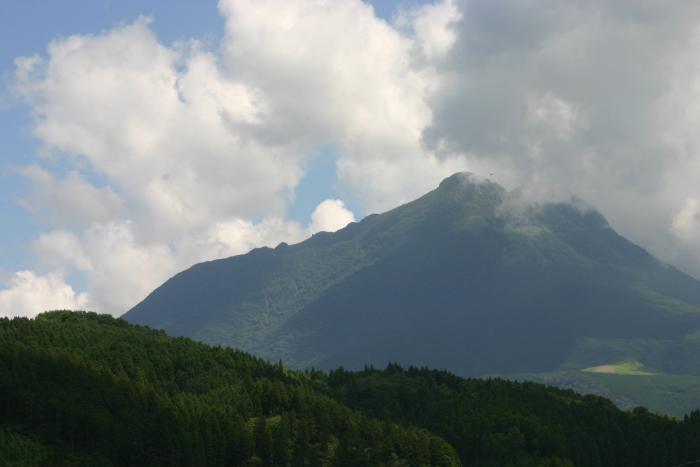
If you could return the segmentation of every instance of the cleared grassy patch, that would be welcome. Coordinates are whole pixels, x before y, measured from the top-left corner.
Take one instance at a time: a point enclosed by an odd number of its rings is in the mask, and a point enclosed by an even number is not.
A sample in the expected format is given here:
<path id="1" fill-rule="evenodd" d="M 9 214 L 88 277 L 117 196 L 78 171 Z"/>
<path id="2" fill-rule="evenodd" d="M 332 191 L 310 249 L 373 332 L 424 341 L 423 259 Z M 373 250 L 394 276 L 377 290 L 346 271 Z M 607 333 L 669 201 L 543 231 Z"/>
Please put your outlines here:
<path id="1" fill-rule="evenodd" d="M 576 371 L 562 371 L 558 372 L 502 375 L 499 375 L 503 377 L 520 381 L 532 381 L 566 389 L 571 389 L 582 394 L 596 394 L 610 399 L 623 409 L 631 409 L 638 406 L 643 406 L 654 412 L 659 412 L 674 416 L 681 417 L 692 410 L 700 408 L 700 376 L 657 373 L 653 375 L 633 375 L 611 374 Z"/>
<path id="2" fill-rule="evenodd" d="M 591 373 L 614 374 L 618 375 L 639 376 L 651 376 L 655 373 L 644 370 L 644 365 L 636 361 L 626 361 L 619 363 L 596 366 L 583 369 L 580 371 Z"/>

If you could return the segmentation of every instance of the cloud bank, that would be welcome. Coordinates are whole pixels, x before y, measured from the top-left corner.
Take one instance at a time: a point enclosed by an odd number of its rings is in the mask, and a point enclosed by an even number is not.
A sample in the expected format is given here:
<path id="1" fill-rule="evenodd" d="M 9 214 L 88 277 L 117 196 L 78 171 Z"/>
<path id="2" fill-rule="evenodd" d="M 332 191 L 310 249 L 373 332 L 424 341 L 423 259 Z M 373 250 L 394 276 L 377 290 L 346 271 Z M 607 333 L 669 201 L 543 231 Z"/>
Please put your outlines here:
<path id="1" fill-rule="evenodd" d="M 440 66 L 441 84 L 429 100 L 434 117 L 423 133 L 426 147 L 445 154 L 462 153 L 471 163 L 480 162 L 509 186 L 521 186 L 534 199 L 558 200 L 577 195 L 601 210 L 618 230 L 663 258 L 700 277 L 700 238 L 694 209 L 700 195 L 700 154 L 698 150 L 699 97 L 700 3 L 686 2 L 674 9 L 655 1 L 585 2 L 558 2 L 547 0 L 532 0 L 497 2 L 466 0 L 457 3 L 461 16 L 452 26 L 457 38 L 449 56 Z"/>
<path id="2" fill-rule="evenodd" d="M 38 276 L 30 271 L 19 271 L 13 277 L 8 288 L 0 291 L 0 316 L 13 318 L 18 317 L 32 317 L 42 311 L 61 309 L 83 309 L 89 301 L 87 294 L 83 293 L 78 294 L 68 285 L 64 282 L 63 278 L 54 273 L 43 276 Z"/>
<path id="3" fill-rule="evenodd" d="M 687 1 L 671 8 L 654 1 L 555 2 L 550 0 L 443 0 L 398 12 L 391 23 L 378 18 L 370 5 L 358 0 L 221 0 L 218 7 L 226 25 L 224 39 L 212 50 L 195 40 L 162 44 L 145 17 L 96 35 L 78 35 L 52 41 L 45 55 L 17 58 L 17 90 L 35 114 L 33 132 L 40 146 L 36 164 L 20 169 L 33 185 L 21 203 L 50 228 L 35 241 L 36 271 L 17 273 L 0 296 L 0 314 L 33 314 L 47 307 L 88 307 L 120 315 L 176 271 L 199 261 L 241 253 L 257 246 L 298 241 L 319 230 L 337 230 L 355 218 L 341 200 L 321 200 L 308 221 L 289 220 L 285 214 L 310 160 L 321 146 L 333 145 L 338 150 L 337 171 L 341 192 L 355 199 L 367 213 L 385 210 L 418 196 L 458 169 L 489 175 L 510 188 L 523 187 L 529 199 L 562 200 L 576 194 L 602 211 L 619 231 L 663 258 L 700 277 L 700 156 L 698 152 L 700 79 L 700 5 Z M 83 275 L 85 291 L 77 292 L 63 278 Z"/>

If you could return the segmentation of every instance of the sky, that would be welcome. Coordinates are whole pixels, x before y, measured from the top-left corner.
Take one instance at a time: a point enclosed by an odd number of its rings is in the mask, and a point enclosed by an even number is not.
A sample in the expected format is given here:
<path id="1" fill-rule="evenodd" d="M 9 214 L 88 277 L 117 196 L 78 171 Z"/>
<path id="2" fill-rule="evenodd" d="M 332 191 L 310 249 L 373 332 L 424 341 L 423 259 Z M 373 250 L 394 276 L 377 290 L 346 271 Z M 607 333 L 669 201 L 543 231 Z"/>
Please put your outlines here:
<path id="1" fill-rule="evenodd" d="M 334 231 L 370 213 L 384 211 L 424 194 L 453 172 L 467 170 L 520 191 L 529 202 L 564 201 L 576 197 L 602 212 L 618 232 L 686 272 L 700 278 L 700 2 L 680 1 L 672 9 L 658 1 L 450 0 L 400 1 L 322 0 L 118 1 L 66 0 L 59 2 L 8 0 L 0 3 L 0 220 L 0 316 L 32 316 L 51 308 L 89 309 L 120 316 L 169 277 L 197 262 L 244 253 L 255 247 L 298 242 L 318 231 Z"/>

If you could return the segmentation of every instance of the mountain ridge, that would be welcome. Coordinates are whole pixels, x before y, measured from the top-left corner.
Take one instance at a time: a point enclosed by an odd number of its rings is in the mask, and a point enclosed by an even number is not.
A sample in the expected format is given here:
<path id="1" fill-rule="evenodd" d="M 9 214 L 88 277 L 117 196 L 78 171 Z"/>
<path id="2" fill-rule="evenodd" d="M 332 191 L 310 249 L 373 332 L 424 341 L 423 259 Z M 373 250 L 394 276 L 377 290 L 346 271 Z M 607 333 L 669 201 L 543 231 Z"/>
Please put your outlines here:
<path id="1" fill-rule="evenodd" d="M 334 233 L 319 233 L 300 243 L 253 250 L 247 254 L 199 264 L 175 276 L 123 316 L 128 320 L 211 343 L 234 346 L 275 361 L 280 359 L 293 367 L 361 367 L 365 364 L 383 364 L 389 361 L 443 368 L 465 375 L 511 372 L 552 371 L 566 364 L 568 356 L 583 353 L 577 346 L 589 339 L 621 339 L 683 342 L 690 330 L 700 329 L 700 283 L 618 235 L 599 212 L 564 203 L 526 204 L 499 185 L 465 173 L 458 173 L 443 180 L 436 189 L 415 200 L 384 213 L 369 216 Z M 585 367 L 611 363 L 607 361 L 589 361 Z M 699 364 L 691 364 L 681 371 L 696 371 Z"/>

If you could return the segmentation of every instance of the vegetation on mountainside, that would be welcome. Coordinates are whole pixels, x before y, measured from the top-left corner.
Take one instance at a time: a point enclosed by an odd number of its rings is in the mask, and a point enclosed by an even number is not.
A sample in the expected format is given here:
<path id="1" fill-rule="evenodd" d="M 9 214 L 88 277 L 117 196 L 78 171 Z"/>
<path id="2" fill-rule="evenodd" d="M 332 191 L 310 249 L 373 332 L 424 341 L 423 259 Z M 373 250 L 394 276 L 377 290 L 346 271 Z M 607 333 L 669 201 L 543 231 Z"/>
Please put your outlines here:
<path id="1" fill-rule="evenodd" d="M 234 350 L 209 346 L 137 326 L 107 316 L 78 312 L 50 312 L 33 319 L 0 319 L 0 464 L 5 465 L 281 465 L 416 466 L 423 465 L 536 466 L 673 465 L 700 457 L 700 412 L 693 412 L 682 421 L 652 414 L 643 408 L 624 413 L 607 400 L 532 383 L 463 379 L 443 371 L 388 366 L 385 370 L 294 372 Z"/>
<path id="2" fill-rule="evenodd" d="M 199 264 L 173 277 L 125 315 L 126 320 L 214 344 L 229 345 L 295 368 L 361 368 L 366 364 L 382 366 L 389 362 L 444 368 L 463 376 L 578 370 L 618 361 L 638 361 L 653 373 L 700 373 L 700 316 L 700 282 L 661 262 L 616 233 L 599 213 L 573 204 L 528 205 L 495 183 L 478 181 L 464 174 L 455 174 L 425 196 L 383 214 L 371 215 L 334 233 L 320 233 L 299 244 L 257 249 L 245 255 Z"/>
<path id="3" fill-rule="evenodd" d="M 446 372 L 389 365 L 385 370 L 366 369 L 360 372 L 350 372 L 340 369 L 327 374 L 315 373 L 315 378 L 338 400 L 371 416 L 426 428 L 443 437 L 455 447 L 465 465 L 575 465 L 595 467 L 611 465 L 648 466 L 675 465 L 687 460 L 700 458 L 700 412 L 696 411 L 682 421 L 652 414 L 641 406 L 629 412 L 623 412 L 607 399 L 591 395 L 583 396 L 572 391 L 553 388 L 534 383 L 519 383 L 498 379 L 462 379 Z"/>
<path id="4" fill-rule="evenodd" d="M 456 465 L 460 462 L 449 444 L 424 430 L 368 418 L 313 390 L 299 375 L 237 351 L 206 346 L 183 338 L 168 338 L 164 333 L 130 325 L 110 317 L 83 313 L 51 312 L 32 319 L 0 319 L 0 428 L 0 458 L 15 459 L 19 465 L 78 465 L 75 452 L 84 453 L 85 465 L 349 465 Z M 7 437 L 17 437 L 21 443 L 6 442 Z"/>
<path id="5" fill-rule="evenodd" d="M 57 448 L 43 444 L 36 440 L 8 429 L 0 428 L 0 465 L 7 467 L 16 467 L 39 466 L 65 467 L 74 466 L 97 467 L 111 464 L 99 456 L 82 453 L 74 448 L 69 450 Z"/>

